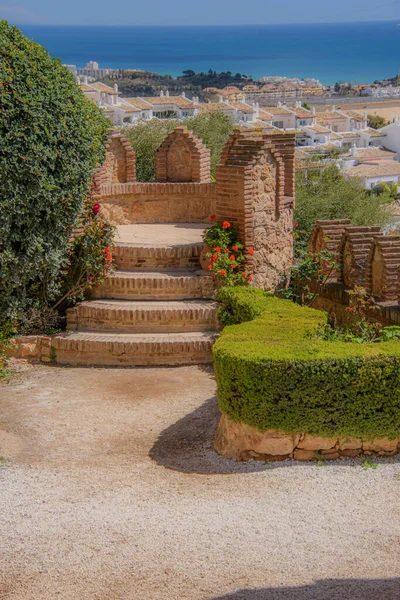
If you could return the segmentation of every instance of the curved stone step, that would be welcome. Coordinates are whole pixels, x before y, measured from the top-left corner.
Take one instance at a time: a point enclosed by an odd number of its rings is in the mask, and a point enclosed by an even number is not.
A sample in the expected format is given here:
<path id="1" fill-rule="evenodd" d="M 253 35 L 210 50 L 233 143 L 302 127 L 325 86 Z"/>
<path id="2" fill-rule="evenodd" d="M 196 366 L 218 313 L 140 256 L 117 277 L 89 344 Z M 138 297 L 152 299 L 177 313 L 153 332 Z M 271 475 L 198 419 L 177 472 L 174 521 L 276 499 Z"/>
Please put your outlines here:
<path id="1" fill-rule="evenodd" d="M 213 278 L 208 275 L 198 275 L 191 272 L 148 272 L 126 271 L 117 271 L 105 280 L 104 284 L 93 289 L 92 294 L 93 298 L 129 299 L 134 300 L 138 299 L 147 300 L 178 300 L 202 298 L 212 298 L 214 293 Z"/>
<path id="2" fill-rule="evenodd" d="M 100 299 L 96 300 L 86 301 L 67 311 L 67 329 L 72 330 L 134 332 L 161 332 L 198 331 L 215 331 L 218 325 L 217 318 L 217 310 L 218 306 L 216 302 L 200 300 L 166 301 L 141 301 Z"/>
<path id="3" fill-rule="evenodd" d="M 118 269 L 127 271 L 144 270 L 156 271 L 177 269 L 178 270 L 195 270 L 200 269 L 200 255 L 203 248 L 203 243 L 196 243 L 192 244 L 163 246 L 159 245 L 149 245 L 117 242 L 113 248 L 113 262 Z"/>
<path id="4" fill-rule="evenodd" d="M 149 334 L 141 333 L 134 334 L 95 332 L 76 332 L 59 334 L 52 338 L 52 355 L 56 363 L 71 365 L 121 366 L 162 365 L 175 365 L 208 363 L 212 362 L 211 348 L 218 334 L 209 332 L 193 332 Z"/>

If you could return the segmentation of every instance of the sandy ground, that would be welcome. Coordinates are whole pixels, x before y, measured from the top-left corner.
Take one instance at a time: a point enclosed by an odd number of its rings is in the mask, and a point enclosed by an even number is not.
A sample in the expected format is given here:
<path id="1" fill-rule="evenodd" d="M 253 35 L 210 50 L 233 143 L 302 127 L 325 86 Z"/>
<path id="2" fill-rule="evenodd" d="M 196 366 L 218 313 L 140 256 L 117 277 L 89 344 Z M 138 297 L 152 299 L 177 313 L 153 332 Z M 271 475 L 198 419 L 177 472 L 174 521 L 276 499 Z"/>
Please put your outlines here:
<path id="1" fill-rule="evenodd" d="M 4 458 L 0 465 L 0 598 L 10 600 L 131 600 L 288 600 L 398 600 L 400 596 L 400 464 L 397 459 L 381 459 L 376 469 L 363 467 L 360 460 L 317 464 L 273 463 L 237 463 L 219 458 L 212 449 L 212 438 L 218 418 L 213 375 L 209 369 L 190 367 L 162 369 L 84 369 L 21 365 L 20 370 L 8 384 L 0 384 L 0 453 Z"/>

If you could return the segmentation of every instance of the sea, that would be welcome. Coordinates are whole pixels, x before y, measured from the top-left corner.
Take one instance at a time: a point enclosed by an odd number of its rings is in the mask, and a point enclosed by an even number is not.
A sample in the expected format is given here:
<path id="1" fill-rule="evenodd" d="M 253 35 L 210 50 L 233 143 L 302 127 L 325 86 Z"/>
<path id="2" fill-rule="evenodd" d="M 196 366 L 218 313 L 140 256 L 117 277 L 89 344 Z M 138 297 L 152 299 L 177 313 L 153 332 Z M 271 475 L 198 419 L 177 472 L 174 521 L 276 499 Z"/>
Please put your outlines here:
<path id="1" fill-rule="evenodd" d="M 63 63 L 84 67 L 88 61 L 97 61 L 102 68 L 137 68 L 165 75 L 178 76 L 187 68 L 196 72 L 217 71 L 229 71 L 259 78 L 265 76 L 307 77 L 316 78 L 326 85 L 337 82 L 370 83 L 376 80 L 395 76 L 400 70 L 400 29 L 397 22 L 376 22 L 281 25 L 146 27 L 118 27 L 26 25 L 20 26 L 25 34 L 47 48 L 51 55 L 60 58 Z"/>

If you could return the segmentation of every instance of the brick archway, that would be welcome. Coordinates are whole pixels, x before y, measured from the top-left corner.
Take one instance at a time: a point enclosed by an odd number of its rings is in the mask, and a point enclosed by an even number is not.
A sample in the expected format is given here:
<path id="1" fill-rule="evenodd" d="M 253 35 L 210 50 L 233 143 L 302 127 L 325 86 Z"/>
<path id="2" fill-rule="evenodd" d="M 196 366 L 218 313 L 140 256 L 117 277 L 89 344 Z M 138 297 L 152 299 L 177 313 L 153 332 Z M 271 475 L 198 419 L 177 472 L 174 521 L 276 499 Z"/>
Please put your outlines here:
<path id="1" fill-rule="evenodd" d="M 185 126 L 176 128 L 169 134 L 161 145 L 156 151 L 155 156 L 155 164 L 156 180 L 159 182 L 194 182 L 205 183 L 210 181 L 210 150 L 192 133 Z"/>

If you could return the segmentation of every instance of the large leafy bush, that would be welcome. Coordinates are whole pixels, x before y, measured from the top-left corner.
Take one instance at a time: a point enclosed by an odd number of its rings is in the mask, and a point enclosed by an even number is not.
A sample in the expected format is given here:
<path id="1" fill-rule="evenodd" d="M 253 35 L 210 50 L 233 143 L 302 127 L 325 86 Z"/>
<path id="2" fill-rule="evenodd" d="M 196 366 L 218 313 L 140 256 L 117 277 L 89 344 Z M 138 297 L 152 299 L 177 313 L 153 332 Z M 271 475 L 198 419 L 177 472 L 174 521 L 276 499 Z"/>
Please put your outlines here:
<path id="1" fill-rule="evenodd" d="M 100 109 L 84 97 L 72 76 L 59 60 L 51 58 L 46 50 L 23 35 L 17 28 L 9 26 L 6 21 L 0 21 L 0 322 L 14 318 L 24 310 L 33 306 L 46 306 L 57 300 L 62 291 L 62 280 L 68 260 L 70 237 L 89 191 L 91 180 L 97 164 L 104 159 L 104 144 L 109 123 Z"/>
<path id="2" fill-rule="evenodd" d="M 398 437 L 400 433 L 400 344 L 398 340 L 376 343 L 347 343 L 343 341 L 327 341 L 314 334 L 327 317 L 321 312 L 268 295 L 261 290 L 245 288 L 224 288 L 220 294 L 222 316 L 226 322 L 242 324 L 226 326 L 213 348 L 220 409 L 234 419 L 263 430 L 276 429 L 289 433 L 305 432 L 317 436 L 347 436 L 361 438 Z"/>

